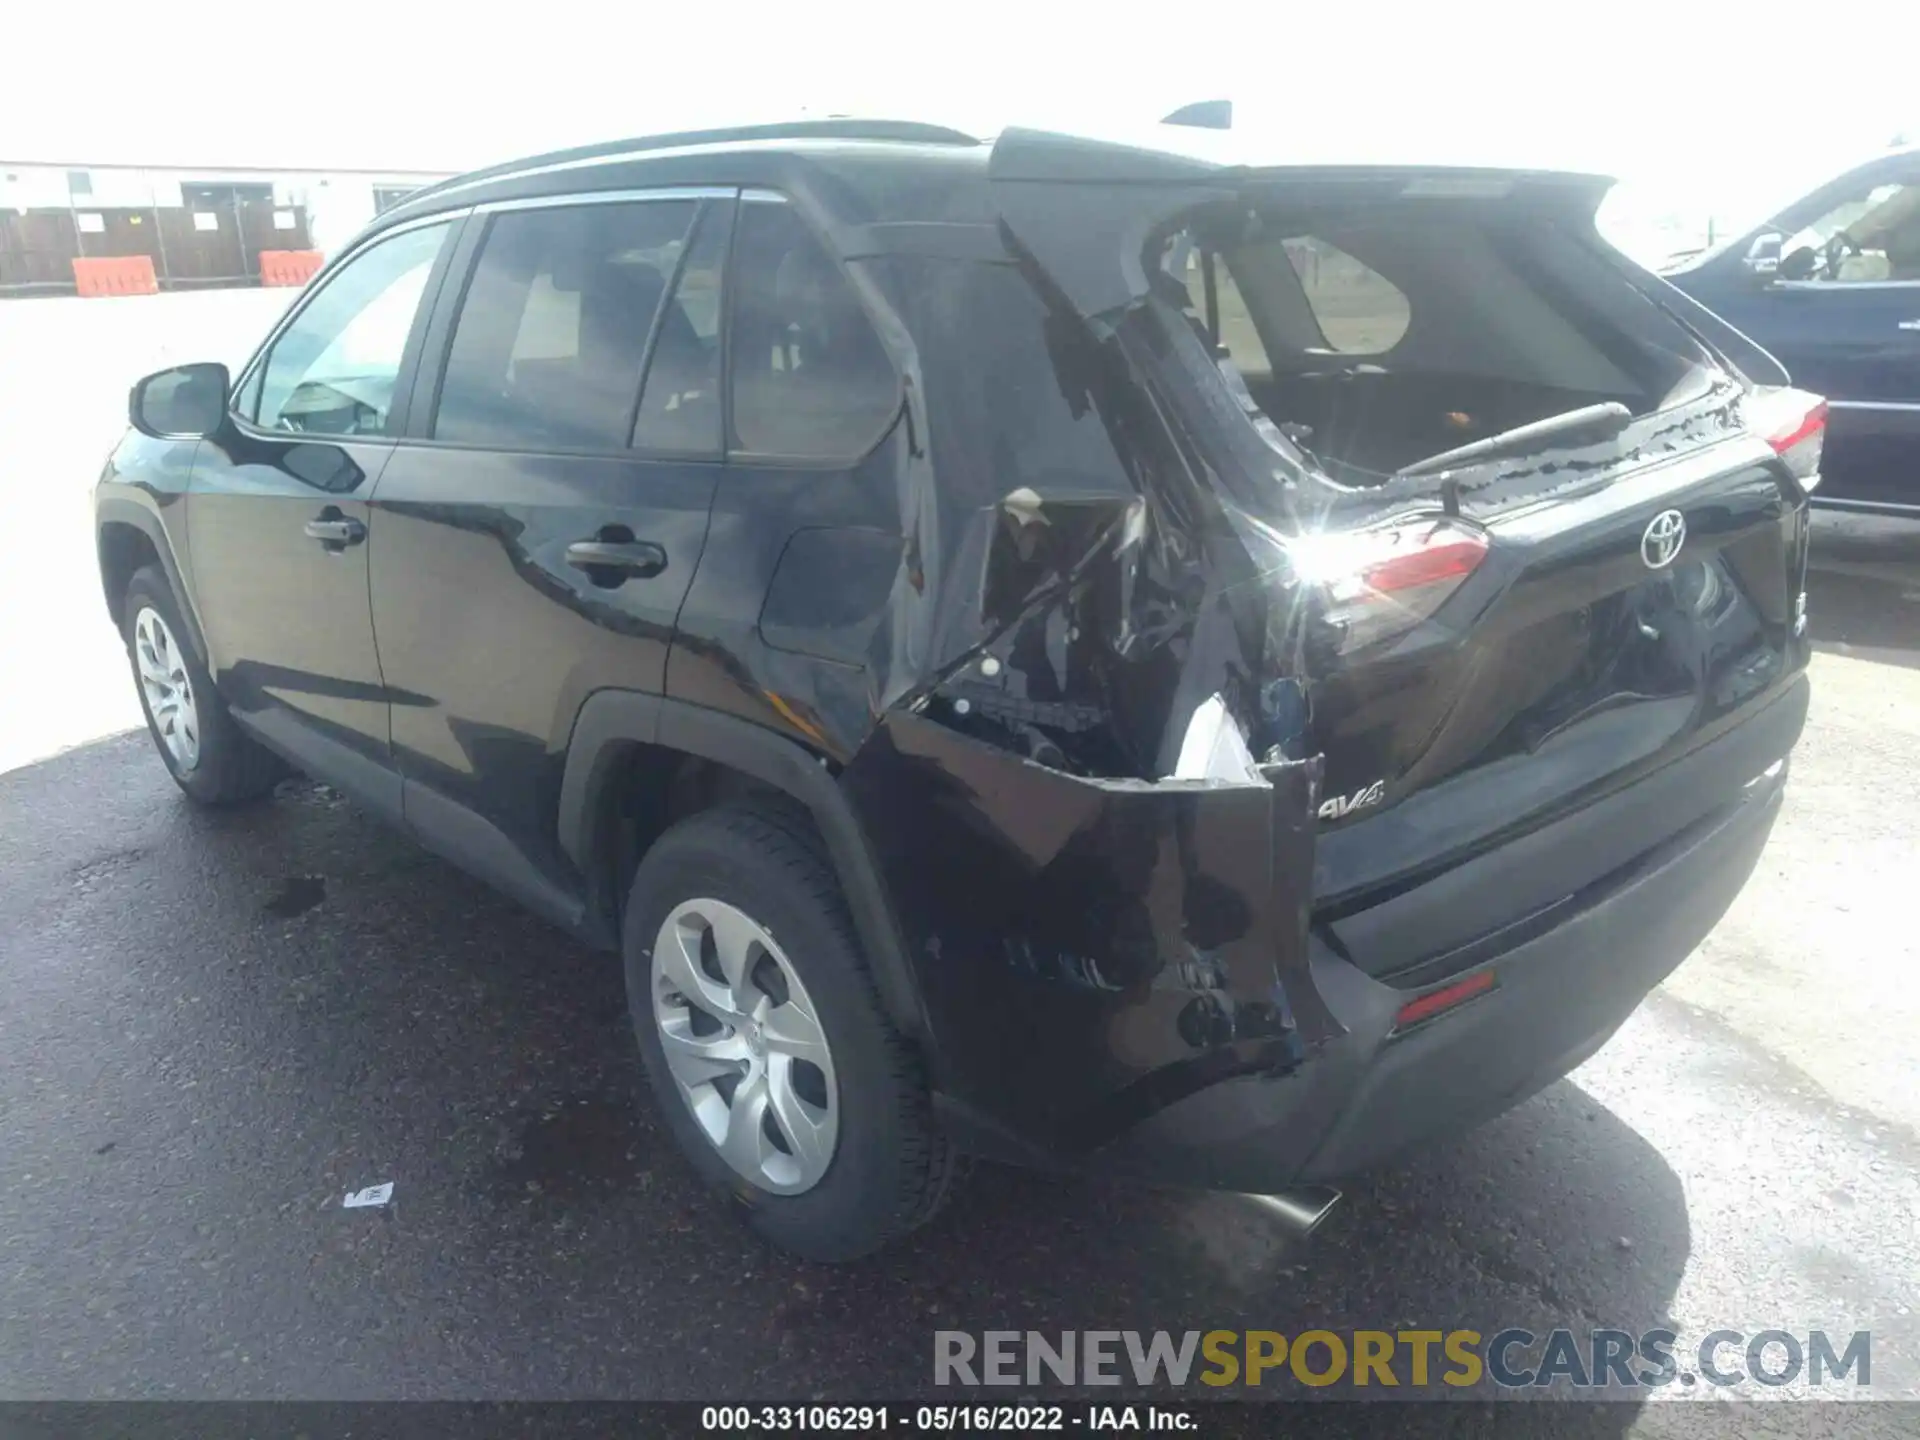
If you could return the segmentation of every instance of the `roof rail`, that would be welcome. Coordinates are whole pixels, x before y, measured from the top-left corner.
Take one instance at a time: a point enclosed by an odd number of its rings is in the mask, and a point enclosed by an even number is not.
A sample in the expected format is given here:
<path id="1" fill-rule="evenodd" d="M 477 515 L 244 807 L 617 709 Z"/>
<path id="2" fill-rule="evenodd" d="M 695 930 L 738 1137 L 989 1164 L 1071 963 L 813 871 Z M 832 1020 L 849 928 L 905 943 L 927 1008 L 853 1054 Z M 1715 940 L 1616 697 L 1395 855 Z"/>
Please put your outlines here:
<path id="1" fill-rule="evenodd" d="M 467 172 L 407 196 L 408 202 L 483 180 L 499 178 L 560 161 L 582 161 L 642 151 L 761 140 L 796 139 L 840 139 L 975 146 L 982 143 L 978 137 L 950 127 L 915 121 L 829 117 L 633 137 L 531 156 Z"/>
<path id="2" fill-rule="evenodd" d="M 627 148 L 655 148 L 764 139 L 795 138 L 830 138 L 917 143 L 978 145 L 981 138 L 954 128 L 926 122 L 836 116 L 644 137 L 627 143 Z"/>

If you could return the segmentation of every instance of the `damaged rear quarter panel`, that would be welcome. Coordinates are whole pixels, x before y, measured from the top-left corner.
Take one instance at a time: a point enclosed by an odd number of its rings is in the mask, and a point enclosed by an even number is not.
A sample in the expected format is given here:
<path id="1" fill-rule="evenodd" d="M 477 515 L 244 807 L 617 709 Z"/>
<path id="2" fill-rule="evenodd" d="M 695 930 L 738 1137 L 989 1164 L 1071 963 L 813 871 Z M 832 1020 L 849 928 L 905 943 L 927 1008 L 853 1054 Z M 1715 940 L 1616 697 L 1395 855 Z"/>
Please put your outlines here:
<path id="1" fill-rule="evenodd" d="M 1206 533 L 1232 534 L 1195 478 L 1185 474 L 1119 352 L 1044 298 L 1014 264 L 896 256 L 864 260 L 852 270 L 904 377 L 904 414 L 879 448 L 838 474 L 730 465 L 669 668 L 670 695 L 794 729 L 835 766 L 881 870 L 932 1029 L 931 1060 L 943 1102 L 985 1128 L 1051 1157 L 1091 1152 L 1163 1107 L 1227 1078 L 1287 1074 L 1340 1031 L 1309 978 L 1306 951 L 1319 760 L 1277 760 L 1233 782 L 1164 779 L 1194 706 L 1223 691 L 1245 712 L 1262 667 L 1265 608 L 1241 626 L 1226 599 L 1249 562 L 1210 550 Z M 1021 747 L 1050 726 L 1058 767 L 1036 763 Z M 1074 746 L 1080 712 L 1109 744 Z M 751 578 L 790 568 L 763 598 Z"/>
<path id="2" fill-rule="evenodd" d="M 1263 766 L 1259 783 L 1085 779 L 1041 766 L 902 710 L 886 716 L 841 778 L 881 865 L 935 1031 L 942 1091 L 960 1106 L 1026 1142 L 1074 1155 L 1095 1148 L 1167 1104 L 1229 1076 L 1288 1073 L 1341 1030 L 1309 980 L 1306 947 L 1319 760 Z"/>

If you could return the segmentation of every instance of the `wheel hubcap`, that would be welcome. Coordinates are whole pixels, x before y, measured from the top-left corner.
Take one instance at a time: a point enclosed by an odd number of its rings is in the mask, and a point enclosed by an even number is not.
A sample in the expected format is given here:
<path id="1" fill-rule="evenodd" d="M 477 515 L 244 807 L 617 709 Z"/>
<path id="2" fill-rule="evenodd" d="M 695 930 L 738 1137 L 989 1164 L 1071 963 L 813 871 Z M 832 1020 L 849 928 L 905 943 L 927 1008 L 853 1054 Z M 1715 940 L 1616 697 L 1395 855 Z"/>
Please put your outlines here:
<path id="1" fill-rule="evenodd" d="M 200 729 L 192 684 L 179 646 L 161 615 L 150 606 L 139 611 L 134 626 L 135 660 L 143 697 L 157 734 L 176 767 L 186 771 L 196 767 L 200 751 Z"/>
<path id="2" fill-rule="evenodd" d="M 717 900 L 695 899 L 678 906 L 660 926 L 651 957 L 653 1010 L 665 1057 L 677 1087 L 703 1134 L 736 1173 L 773 1194 L 799 1194 L 819 1183 L 833 1159 L 838 1127 L 837 1089 L 831 1053 L 811 997 L 770 933 L 740 909 Z"/>

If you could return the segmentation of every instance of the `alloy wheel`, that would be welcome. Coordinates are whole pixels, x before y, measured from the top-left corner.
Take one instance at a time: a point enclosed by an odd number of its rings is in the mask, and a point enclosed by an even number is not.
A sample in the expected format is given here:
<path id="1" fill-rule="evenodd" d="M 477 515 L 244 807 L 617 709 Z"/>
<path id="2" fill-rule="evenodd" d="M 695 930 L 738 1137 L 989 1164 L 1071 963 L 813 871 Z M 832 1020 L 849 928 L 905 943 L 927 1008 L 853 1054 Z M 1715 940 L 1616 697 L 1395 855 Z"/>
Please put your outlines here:
<path id="1" fill-rule="evenodd" d="M 653 1012 L 669 1071 L 703 1135 L 736 1173 L 771 1193 L 794 1196 L 819 1183 L 831 1163 L 837 1139 L 839 1109 L 832 1056 L 816 1008 L 799 977 L 769 931 L 737 907 L 714 899 L 693 899 L 678 905 L 661 924 L 652 952 Z"/>
<path id="2" fill-rule="evenodd" d="M 181 648 L 160 613 L 150 606 L 139 611 L 134 624 L 135 660 L 142 692 L 155 730 L 178 770 L 194 769 L 200 756 L 200 727 L 192 684 Z"/>

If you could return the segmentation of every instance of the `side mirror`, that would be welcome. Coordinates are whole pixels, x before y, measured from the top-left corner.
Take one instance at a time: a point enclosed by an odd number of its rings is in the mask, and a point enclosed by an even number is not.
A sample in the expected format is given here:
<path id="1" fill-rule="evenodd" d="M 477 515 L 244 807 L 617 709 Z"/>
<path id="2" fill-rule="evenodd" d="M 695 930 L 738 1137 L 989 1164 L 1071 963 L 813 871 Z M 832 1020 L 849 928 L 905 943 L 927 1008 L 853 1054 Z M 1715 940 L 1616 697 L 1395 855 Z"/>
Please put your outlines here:
<path id="1" fill-rule="evenodd" d="M 1745 269 L 1752 277 L 1763 283 L 1771 282 L 1777 277 L 1785 238 L 1777 232 L 1767 231 L 1754 238 L 1742 262 Z"/>
<path id="2" fill-rule="evenodd" d="M 227 367 L 218 363 L 196 363 L 161 371 L 143 378 L 132 387 L 129 398 L 129 422 L 141 433 L 158 438 L 205 438 L 216 434 L 225 422 L 231 380 Z"/>

